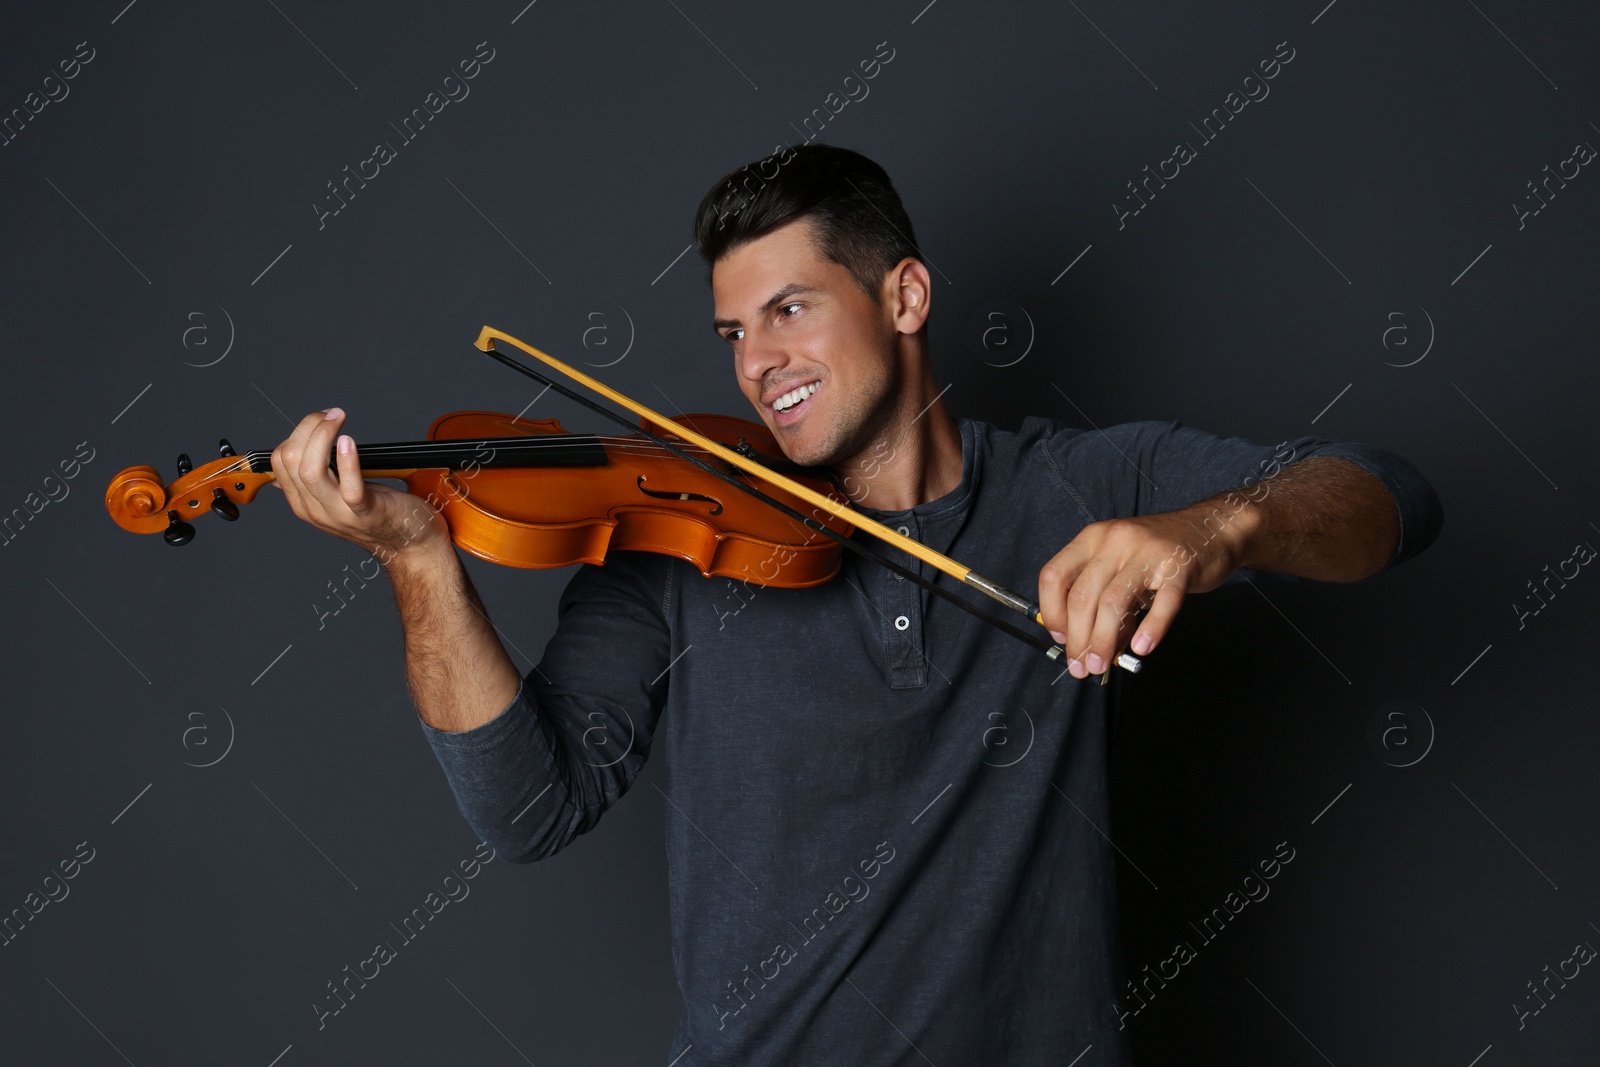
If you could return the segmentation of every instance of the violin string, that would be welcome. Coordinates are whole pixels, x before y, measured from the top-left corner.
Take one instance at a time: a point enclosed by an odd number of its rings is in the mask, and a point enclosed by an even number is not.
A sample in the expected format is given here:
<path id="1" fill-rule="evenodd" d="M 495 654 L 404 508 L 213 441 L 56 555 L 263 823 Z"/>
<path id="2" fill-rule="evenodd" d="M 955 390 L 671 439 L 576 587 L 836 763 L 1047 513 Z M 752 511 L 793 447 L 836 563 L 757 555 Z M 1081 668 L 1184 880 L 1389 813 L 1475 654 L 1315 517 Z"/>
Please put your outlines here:
<path id="1" fill-rule="evenodd" d="M 838 533 L 812 517 L 804 515 L 752 485 L 745 483 L 699 459 L 668 441 L 642 429 L 641 434 L 722 480 L 768 504 L 791 518 L 827 536 L 844 547 L 891 570 L 1004 632 L 1048 654 L 1056 650 L 1053 642 L 1029 633 L 982 609 L 945 587 L 925 578 L 917 571 L 905 567 L 863 543 Z M 631 428 L 628 420 L 529 367 L 494 350 L 488 350 L 486 354 L 517 371 L 541 382 L 588 408 Z"/>
<path id="2" fill-rule="evenodd" d="M 424 454 L 435 452 L 459 451 L 476 446 L 490 446 L 494 449 L 503 448 L 510 451 L 547 452 L 578 451 L 590 449 L 596 444 L 610 444 L 620 448 L 635 446 L 637 451 L 644 453 L 656 453 L 664 450 L 662 445 L 653 441 L 642 440 L 639 435 L 594 435 L 582 434 L 554 438 L 537 436 L 446 439 L 445 440 L 358 445 L 357 454 L 372 457 L 412 452 Z M 683 448 L 710 456 L 710 451 L 686 442 Z M 268 456 L 268 452 L 258 452 L 251 455 Z"/>
<path id="3" fill-rule="evenodd" d="M 490 445 L 493 451 L 523 452 L 531 456 L 591 453 L 596 444 L 609 444 L 611 451 L 634 455 L 660 455 L 667 451 L 662 445 L 636 437 L 579 435 L 584 439 L 577 442 L 515 437 L 501 438 L 479 438 L 357 446 L 357 454 L 361 460 L 374 460 L 414 454 L 425 457 L 438 453 L 460 452 L 482 444 Z M 219 475 L 249 469 L 256 463 L 269 463 L 270 451 L 252 451 L 239 457 L 239 461 L 213 473 Z M 709 450 L 685 443 L 686 450 L 710 456 Z"/>
<path id="4" fill-rule="evenodd" d="M 593 450 L 593 444 L 561 444 L 551 441 L 543 442 L 533 449 L 520 449 L 530 439 L 512 437 L 506 438 L 465 439 L 454 442 L 423 442 L 357 447 L 358 457 L 363 460 L 375 460 L 417 453 L 425 459 L 430 453 L 460 451 L 464 446 L 490 441 L 503 444 L 513 451 L 528 451 L 531 456 L 559 456 L 569 452 L 580 453 Z M 666 454 L 667 449 L 657 442 L 642 440 L 636 436 L 609 435 L 590 438 L 594 442 L 612 441 L 610 450 L 625 455 L 649 456 Z M 270 465 L 270 452 L 252 450 L 238 456 L 235 461 L 213 472 L 211 477 L 223 477 L 241 472 L 256 473 Z M 709 456 L 708 450 L 685 443 L 685 450 Z M 411 465 L 422 467 L 425 463 Z"/>

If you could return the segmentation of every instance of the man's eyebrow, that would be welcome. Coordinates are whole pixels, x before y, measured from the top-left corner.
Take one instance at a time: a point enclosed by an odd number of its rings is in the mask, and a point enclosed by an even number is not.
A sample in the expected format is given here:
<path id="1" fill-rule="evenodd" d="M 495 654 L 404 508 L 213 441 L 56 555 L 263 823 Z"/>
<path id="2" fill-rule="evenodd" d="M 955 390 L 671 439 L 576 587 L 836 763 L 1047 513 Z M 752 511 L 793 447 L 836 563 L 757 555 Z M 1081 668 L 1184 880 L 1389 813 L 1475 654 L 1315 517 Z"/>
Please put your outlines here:
<path id="1" fill-rule="evenodd" d="M 776 291 L 758 310 L 758 314 L 764 314 L 788 298 L 796 294 L 819 292 L 816 288 L 797 283 L 791 283 Z M 712 325 L 714 331 L 719 332 L 725 327 L 743 325 L 738 319 L 714 319 Z"/>

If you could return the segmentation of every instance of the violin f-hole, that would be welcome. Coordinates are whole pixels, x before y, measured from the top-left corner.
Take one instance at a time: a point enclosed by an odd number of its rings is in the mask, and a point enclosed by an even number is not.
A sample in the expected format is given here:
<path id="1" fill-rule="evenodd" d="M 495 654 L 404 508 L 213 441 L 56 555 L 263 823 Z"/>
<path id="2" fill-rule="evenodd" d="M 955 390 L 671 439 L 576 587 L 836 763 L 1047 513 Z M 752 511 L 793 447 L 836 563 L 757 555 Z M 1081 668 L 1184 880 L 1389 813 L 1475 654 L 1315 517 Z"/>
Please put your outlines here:
<path id="1" fill-rule="evenodd" d="M 691 493 L 653 490 L 645 487 L 645 475 L 639 475 L 637 479 L 637 488 L 646 495 L 657 499 L 682 501 L 693 500 L 705 502 L 713 505 L 708 514 L 717 515 L 723 511 L 723 504 L 716 498 L 697 493 Z"/>

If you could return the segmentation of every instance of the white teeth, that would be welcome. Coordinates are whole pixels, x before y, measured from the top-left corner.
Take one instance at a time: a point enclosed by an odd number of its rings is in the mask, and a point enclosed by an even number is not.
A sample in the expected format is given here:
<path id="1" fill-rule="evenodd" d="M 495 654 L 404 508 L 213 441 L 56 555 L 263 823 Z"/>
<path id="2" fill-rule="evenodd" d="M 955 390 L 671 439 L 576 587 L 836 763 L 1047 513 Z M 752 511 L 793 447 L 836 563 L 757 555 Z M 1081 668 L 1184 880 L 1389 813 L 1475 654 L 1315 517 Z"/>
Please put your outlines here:
<path id="1" fill-rule="evenodd" d="M 819 388 L 821 382 L 814 382 L 785 394 L 774 401 L 773 406 L 776 411 L 783 412 L 794 406 Z"/>

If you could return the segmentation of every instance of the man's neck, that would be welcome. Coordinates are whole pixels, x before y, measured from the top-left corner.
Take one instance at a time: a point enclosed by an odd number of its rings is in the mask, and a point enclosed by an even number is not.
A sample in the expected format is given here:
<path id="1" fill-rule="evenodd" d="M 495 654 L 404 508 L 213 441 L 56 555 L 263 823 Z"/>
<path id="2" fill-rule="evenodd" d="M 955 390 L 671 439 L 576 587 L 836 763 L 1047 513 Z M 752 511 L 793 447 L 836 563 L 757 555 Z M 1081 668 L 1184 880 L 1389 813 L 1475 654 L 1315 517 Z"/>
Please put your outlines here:
<path id="1" fill-rule="evenodd" d="M 851 460 L 836 466 L 837 480 L 854 505 L 885 511 L 904 511 L 946 495 L 960 484 L 963 461 L 960 431 L 937 394 L 930 398 L 906 397 L 897 416 L 868 448 Z"/>

